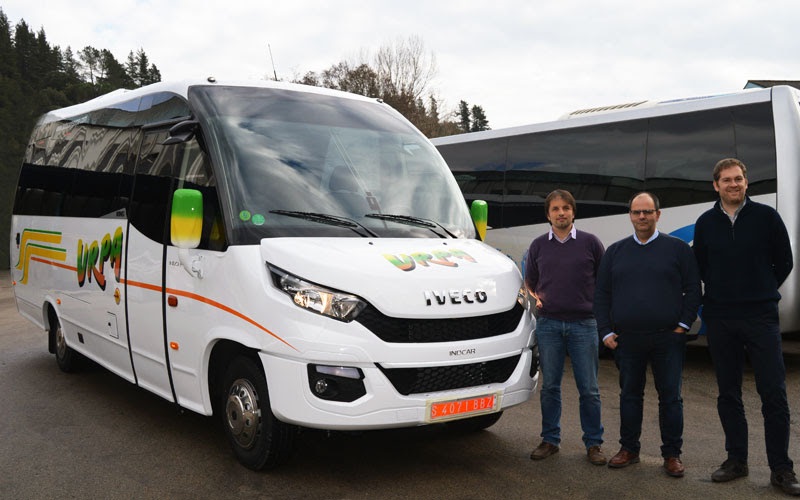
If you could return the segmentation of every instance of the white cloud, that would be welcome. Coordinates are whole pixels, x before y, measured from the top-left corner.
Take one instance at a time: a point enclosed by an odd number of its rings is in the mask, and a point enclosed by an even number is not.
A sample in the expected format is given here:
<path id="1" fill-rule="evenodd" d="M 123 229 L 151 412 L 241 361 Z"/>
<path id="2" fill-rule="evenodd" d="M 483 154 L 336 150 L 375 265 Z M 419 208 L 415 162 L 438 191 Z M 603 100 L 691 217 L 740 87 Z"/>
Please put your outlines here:
<path id="1" fill-rule="evenodd" d="M 493 129 L 552 119 L 574 109 L 654 98 L 671 98 L 729 92 L 742 88 L 748 79 L 800 79 L 799 42 L 795 33 L 800 4 L 786 0 L 768 2 L 732 0 L 724 4 L 712 0 L 634 1 L 612 0 L 601 2 L 578 0 L 543 2 L 524 0 L 469 1 L 320 1 L 266 2 L 254 0 L 173 0 L 169 2 L 138 0 L 100 0 L 32 2 L 25 0 L 6 0 L 1 7 L 12 25 L 24 19 L 34 31 L 44 27 L 49 43 L 78 50 L 88 45 L 108 49 L 123 63 L 129 52 L 143 48 L 165 79 L 197 77 L 265 78 L 272 75 L 269 44 L 279 78 L 288 79 L 324 68 L 400 39 L 418 35 L 438 60 L 437 93 L 445 106 L 454 109 L 460 99 L 483 106 Z"/>

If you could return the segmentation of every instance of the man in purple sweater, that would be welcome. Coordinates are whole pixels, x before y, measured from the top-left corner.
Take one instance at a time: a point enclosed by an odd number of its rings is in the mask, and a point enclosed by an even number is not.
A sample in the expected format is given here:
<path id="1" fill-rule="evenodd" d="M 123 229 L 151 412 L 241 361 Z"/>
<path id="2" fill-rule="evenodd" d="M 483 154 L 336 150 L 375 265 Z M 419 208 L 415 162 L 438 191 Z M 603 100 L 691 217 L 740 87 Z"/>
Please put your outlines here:
<path id="1" fill-rule="evenodd" d="M 539 349 L 542 384 L 540 393 L 542 420 L 541 442 L 531 455 L 532 460 L 541 460 L 558 452 L 560 443 L 561 385 L 566 355 L 569 354 L 574 376 L 580 397 L 579 409 L 584 443 L 589 461 L 596 465 L 604 465 L 607 461 L 601 449 L 604 429 L 601 420 L 601 404 L 598 382 L 598 341 L 597 325 L 592 312 L 596 273 L 605 249 L 596 236 L 577 230 L 573 224 L 576 212 L 575 198 L 566 190 L 555 190 L 547 196 L 544 206 L 551 228 L 549 232 L 533 240 L 526 257 L 525 279 L 528 289 L 536 300 L 537 323 L 535 332 Z"/>

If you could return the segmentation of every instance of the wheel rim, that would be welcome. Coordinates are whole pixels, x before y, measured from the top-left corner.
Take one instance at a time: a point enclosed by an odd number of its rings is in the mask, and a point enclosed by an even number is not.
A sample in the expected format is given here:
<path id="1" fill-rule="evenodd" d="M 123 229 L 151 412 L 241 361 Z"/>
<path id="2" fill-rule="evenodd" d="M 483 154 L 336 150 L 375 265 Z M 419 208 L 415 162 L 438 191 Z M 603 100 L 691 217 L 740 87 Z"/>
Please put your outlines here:
<path id="1" fill-rule="evenodd" d="M 232 385 L 229 391 L 226 406 L 226 421 L 232 436 L 239 446 L 246 449 L 251 447 L 254 443 L 258 433 L 261 415 L 257 392 L 254 387 L 247 379 L 237 379 Z"/>
<path id="2" fill-rule="evenodd" d="M 56 349 L 56 353 L 59 359 L 63 359 L 66 353 L 67 347 L 63 330 L 60 325 L 58 325 L 55 332 Z"/>

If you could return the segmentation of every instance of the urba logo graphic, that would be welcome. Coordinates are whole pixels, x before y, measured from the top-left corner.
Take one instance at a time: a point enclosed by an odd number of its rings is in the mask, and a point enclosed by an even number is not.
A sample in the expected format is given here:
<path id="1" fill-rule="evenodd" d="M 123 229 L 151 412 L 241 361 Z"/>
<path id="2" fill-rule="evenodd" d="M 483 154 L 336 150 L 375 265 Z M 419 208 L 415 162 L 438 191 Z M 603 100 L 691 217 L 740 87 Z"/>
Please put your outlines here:
<path id="1" fill-rule="evenodd" d="M 90 283 L 94 279 L 95 283 L 104 291 L 106 287 L 106 279 L 104 273 L 104 268 L 106 261 L 113 268 L 116 281 L 120 282 L 121 272 L 123 237 L 122 227 L 117 227 L 113 237 L 108 232 L 99 242 L 96 240 L 85 245 L 79 238 L 77 248 L 77 272 L 78 284 L 82 287 L 87 279 Z"/>
<path id="2" fill-rule="evenodd" d="M 411 271 L 417 268 L 417 266 L 428 267 L 432 264 L 441 266 L 452 267 L 458 267 L 458 263 L 452 260 L 458 259 L 473 263 L 478 262 L 466 252 L 456 249 L 450 250 L 435 250 L 431 252 L 416 252 L 409 254 L 402 254 L 398 255 L 388 254 L 383 255 L 387 260 L 399 269 L 406 271 Z"/>

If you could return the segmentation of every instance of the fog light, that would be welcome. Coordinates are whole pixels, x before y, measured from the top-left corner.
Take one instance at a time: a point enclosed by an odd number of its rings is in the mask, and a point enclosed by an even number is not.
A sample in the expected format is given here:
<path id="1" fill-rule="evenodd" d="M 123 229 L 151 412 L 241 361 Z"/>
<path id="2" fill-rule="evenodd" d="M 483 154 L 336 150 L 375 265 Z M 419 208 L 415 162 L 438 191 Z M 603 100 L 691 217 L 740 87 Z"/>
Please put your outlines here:
<path id="1" fill-rule="evenodd" d="M 328 384 L 326 380 L 324 379 L 320 379 L 316 381 L 314 389 L 315 389 L 316 393 L 323 396 L 328 389 Z"/>
<path id="2" fill-rule="evenodd" d="M 332 401 L 347 402 L 352 402 L 366 394 L 366 389 L 364 383 L 364 375 L 360 368 L 350 367 L 308 364 L 307 368 L 309 387 L 312 394 L 321 399 Z"/>

